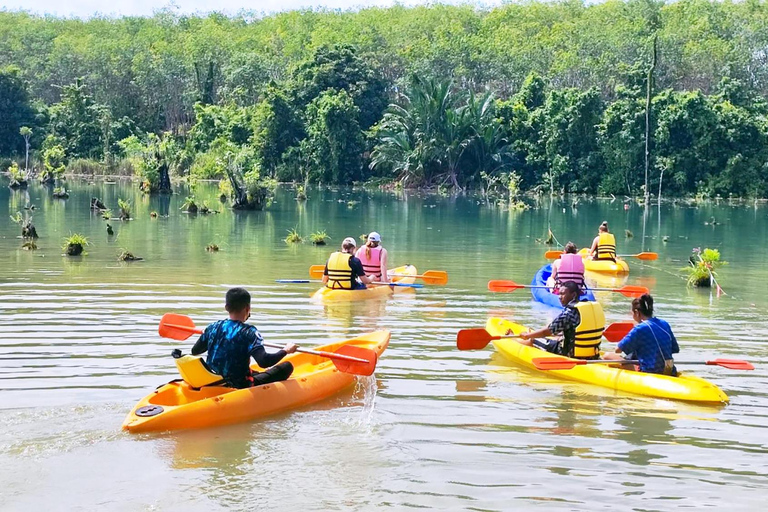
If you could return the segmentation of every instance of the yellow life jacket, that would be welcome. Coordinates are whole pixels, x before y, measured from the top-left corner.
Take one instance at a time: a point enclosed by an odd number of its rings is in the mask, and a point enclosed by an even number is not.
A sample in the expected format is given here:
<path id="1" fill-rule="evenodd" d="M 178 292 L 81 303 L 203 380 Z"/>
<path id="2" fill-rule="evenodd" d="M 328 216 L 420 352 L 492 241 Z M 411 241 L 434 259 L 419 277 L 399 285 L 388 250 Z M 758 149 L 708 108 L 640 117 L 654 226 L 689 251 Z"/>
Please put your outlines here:
<path id="1" fill-rule="evenodd" d="M 174 359 L 178 370 L 183 380 L 189 384 L 192 388 L 199 388 L 206 386 L 223 383 L 224 380 L 221 375 L 216 374 L 211 371 L 208 366 L 200 356 L 185 355 Z"/>
<path id="2" fill-rule="evenodd" d="M 328 279 L 326 287 L 333 289 L 353 289 L 353 273 L 349 261 L 352 255 L 341 252 L 333 252 L 327 263 Z"/>
<path id="3" fill-rule="evenodd" d="M 596 260 L 616 260 L 616 243 L 614 235 L 610 233 L 599 233 L 598 244 L 596 251 Z"/>
<path id="4" fill-rule="evenodd" d="M 577 309 L 580 315 L 580 322 L 575 331 L 575 343 L 573 357 L 577 359 L 589 359 L 598 357 L 602 334 L 605 328 L 605 319 L 603 310 L 600 304 L 596 302 L 583 301 L 576 304 L 575 308 Z"/>

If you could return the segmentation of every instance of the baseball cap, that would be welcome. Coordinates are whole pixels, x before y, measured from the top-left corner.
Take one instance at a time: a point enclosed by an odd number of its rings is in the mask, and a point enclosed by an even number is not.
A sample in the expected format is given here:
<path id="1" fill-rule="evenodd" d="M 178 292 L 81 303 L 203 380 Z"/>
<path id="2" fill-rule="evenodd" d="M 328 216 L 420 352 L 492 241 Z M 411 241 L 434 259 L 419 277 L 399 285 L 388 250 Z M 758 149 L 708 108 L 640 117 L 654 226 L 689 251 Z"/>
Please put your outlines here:
<path id="1" fill-rule="evenodd" d="M 375 232 L 371 232 L 367 237 L 368 241 L 379 242 L 381 241 L 381 237 L 379 233 Z"/>
<path id="2" fill-rule="evenodd" d="M 342 246 L 349 245 L 356 247 L 356 243 L 355 239 L 351 237 L 348 237 L 344 239 L 342 243 Z"/>

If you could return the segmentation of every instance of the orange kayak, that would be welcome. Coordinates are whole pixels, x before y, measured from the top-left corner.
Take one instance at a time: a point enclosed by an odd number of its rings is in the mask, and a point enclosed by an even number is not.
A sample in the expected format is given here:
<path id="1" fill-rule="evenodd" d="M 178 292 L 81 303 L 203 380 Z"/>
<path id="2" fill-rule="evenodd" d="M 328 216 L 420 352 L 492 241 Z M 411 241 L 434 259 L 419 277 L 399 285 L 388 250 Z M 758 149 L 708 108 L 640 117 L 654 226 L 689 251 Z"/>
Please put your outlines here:
<path id="1" fill-rule="evenodd" d="M 182 380 L 169 382 L 140 400 L 123 422 L 122 428 L 132 433 L 201 428 L 244 422 L 320 401 L 333 395 L 352 385 L 356 380 L 355 375 L 339 371 L 330 359 L 305 353 L 293 353 L 282 360 L 292 362 L 295 370 L 288 380 L 244 389 L 237 389 L 220 386 L 209 386 L 195 389 Z M 379 355 L 387 348 L 391 332 L 383 330 L 366 334 L 353 339 L 333 343 L 316 348 L 323 351 L 334 352 L 344 345 L 353 345 L 373 350 Z M 255 364 L 251 367 L 256 371 L 263 371 Z"/>

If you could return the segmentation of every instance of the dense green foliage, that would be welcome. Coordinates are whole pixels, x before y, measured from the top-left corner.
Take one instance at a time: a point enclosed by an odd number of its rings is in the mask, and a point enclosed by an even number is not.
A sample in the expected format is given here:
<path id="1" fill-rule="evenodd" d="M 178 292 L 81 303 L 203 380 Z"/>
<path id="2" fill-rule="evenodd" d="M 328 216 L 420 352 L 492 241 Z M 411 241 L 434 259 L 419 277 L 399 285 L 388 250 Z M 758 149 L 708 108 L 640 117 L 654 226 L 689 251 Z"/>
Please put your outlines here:
<path id="1" fill-rule="evenodd" d="M 666 4 L 650 0 L 613 0 L 589 6 L 577 0 L 554 3 L 528 2 L 489 9 L 459 6 L 369 8 L 356 11 L 293 11 L 265 17 L 185 16 L 162 11 L 150 18 L 98 18 L 82 21 L 0 11 L 0 156 L 24 157 L 25 141 L 19 129 L 30 126 L 32 155 L 40 162 L 46 149 L 63 148 L 62 165 L 84 157 L 112 166 L 128 158 L 147 192 L 169 191 L 168 175 L 229 179 L 242 205 L 267 201 L 270 178 L 343 184 L 372 177 L 399 180 L 405 185 L 492 189 L 504 181 L 524 190 L 641 194 L 644 181 L 645 91 L 653 36 L 659 41 L 651 116 L 651 193 L 726 195 L 768 195 L 768 50 L 768 3 L 758 0 L 737 3 L 687 0 Z"/>

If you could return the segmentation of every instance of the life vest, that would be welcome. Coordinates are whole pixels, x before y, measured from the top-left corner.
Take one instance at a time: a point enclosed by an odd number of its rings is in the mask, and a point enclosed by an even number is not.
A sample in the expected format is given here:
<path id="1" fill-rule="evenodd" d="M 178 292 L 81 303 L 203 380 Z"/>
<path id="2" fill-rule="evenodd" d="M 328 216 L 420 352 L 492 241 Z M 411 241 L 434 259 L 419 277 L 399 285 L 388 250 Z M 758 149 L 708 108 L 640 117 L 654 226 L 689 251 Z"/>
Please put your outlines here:
<path id="1" fill-rule="evenodd" d="M 355 256 L 361 260 L 364 270 L 367 275 L 373 275 L 379 279 L 381 276 L 381 257 L 382 247 L 380 246 L 370 248 L 366 247 L 362 247 L 356 252 Z M 369 259 L 366 254 L 369 248 L 371 255 Z"/>
<path id="2" fill-rule="evenodd" d="M 574 352 L 572 357 L 578 359 L 591 359 L 599 357 L 599 349 L 603 332 L 605 328 L 605 319 L 603 310 L 601 306 L 598 302 L 584 301 L 576 304 L 575 308 L 577 309 L 580 315 L 580 322 L 575 331 L 575 339 Z"/>
<path id="3" fill-rule="evenodd" d="M 596 251 L 596 255 L 595 259 L 600 260 L 611 260 L 615 261 L 616 257 L 616 243 L 614 235 L 610 233 L 599 233 L 598 244 Z"/>
<path id="4" fill-rule="evenodd" d="M 327 263 L 328 279 L 326 287 L 333 289 L 353 289 L 353 273 L 349 261 L 352 255 L 341 252 L 333 252 Z"/>
<path id="5" fill-rule="evenodd" d="M 200 356 L 186 355 L 174 358 L 177 368 L 183 380 L 193 388 L 199 388 L 207 386 L 224 383 L 224 379 L 219 375 L 212 372 L 204 360 Z"/>
<path id="6" fill-rule="evenodd" d="M 557 287 L 568 281 L 572 281 L 579 285 L 579 289 L 583 289 L 585 284 L 584 277 L 585 267 L 583 261 L 582 256 L 578 254 L 567 254 L 562 254 L 560 257 L 560 262 L 557 273 L 556 280 Z"/>

